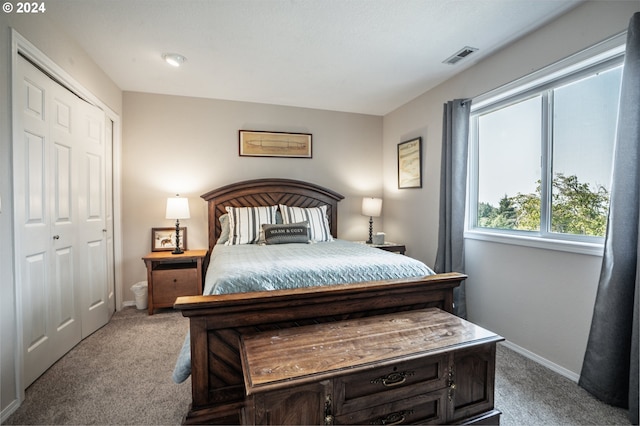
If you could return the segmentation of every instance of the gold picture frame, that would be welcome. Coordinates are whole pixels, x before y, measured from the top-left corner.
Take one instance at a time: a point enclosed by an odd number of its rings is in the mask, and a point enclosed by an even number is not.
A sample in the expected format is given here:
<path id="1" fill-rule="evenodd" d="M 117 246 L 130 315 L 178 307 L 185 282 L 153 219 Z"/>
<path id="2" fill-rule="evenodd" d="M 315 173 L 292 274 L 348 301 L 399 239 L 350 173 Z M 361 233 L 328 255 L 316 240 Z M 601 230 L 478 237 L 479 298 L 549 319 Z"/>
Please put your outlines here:
<path id="1" fill-rule="evenodd" d="M 239 130 L 239 156 L 272 157 L 307 158 L 312 158 L 312 135 L 307 133 L 270 132 L 266 131 Z"/>
<path id="2" fill-rule="evenodd" d="M 152 252 L 165 251 L 173 251 L 175 248 L 175 239 L 176 227 L 162 227 L 160 228 L 152 228 L 151 237 L 151 242 Z M 187 227 L 180 227 L 180 246 L 183 250 L 187 250 Z"/>
<path id="3" fill-rule="evenodd" d="M 399 143 L 397 148 L 398 164 L 398 189 L 413 188 L 422 188 L 422 175 L 421 171 L 422 159 L 422 138 L 419 137 Z"/>

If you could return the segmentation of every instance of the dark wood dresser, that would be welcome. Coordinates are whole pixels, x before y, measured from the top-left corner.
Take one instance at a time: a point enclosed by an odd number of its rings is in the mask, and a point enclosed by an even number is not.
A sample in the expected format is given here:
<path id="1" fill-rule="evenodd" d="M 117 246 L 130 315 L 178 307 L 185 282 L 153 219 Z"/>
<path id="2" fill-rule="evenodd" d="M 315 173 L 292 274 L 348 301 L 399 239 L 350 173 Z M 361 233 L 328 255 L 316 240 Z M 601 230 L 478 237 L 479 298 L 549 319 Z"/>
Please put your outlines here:
<path id="1" fill-rule="evenodd" d="M 243 416 L 244 424 L 443 424 L 448 423 L 499 424 L 500 413 L 494 406 L 495 359 L 496 345 L 502 337 L 439 309 L 427 309 L 293 328 L 268 331 L 242 336 L 241 351 L 247 395 Z"/>

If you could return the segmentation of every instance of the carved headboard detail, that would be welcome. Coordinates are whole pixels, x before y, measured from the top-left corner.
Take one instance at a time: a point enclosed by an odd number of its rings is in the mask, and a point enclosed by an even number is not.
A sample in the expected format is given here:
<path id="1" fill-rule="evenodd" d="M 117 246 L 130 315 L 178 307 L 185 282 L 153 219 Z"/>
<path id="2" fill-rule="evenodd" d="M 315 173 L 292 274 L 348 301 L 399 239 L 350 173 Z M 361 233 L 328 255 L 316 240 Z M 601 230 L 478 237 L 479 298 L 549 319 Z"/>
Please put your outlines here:
<path id="1" fill-rule="evenodd" d="M 201 196 L 208 204 L 209 251 L 212 250 L 221 232 L 221 227 L 218 218 L 226 213 L 225 206 L 243 207 L 264 206 L 282 204 L 298 207 L 316 207 L 327 204 L 327 213 L 332 235 L 337 238 L 337 224 L 338 218 L 337 203 L 345 197 L 333 191 L 312 183 L 288 179 L 270 178 L 265 178 L 234 183 L 211 191 Z"/>

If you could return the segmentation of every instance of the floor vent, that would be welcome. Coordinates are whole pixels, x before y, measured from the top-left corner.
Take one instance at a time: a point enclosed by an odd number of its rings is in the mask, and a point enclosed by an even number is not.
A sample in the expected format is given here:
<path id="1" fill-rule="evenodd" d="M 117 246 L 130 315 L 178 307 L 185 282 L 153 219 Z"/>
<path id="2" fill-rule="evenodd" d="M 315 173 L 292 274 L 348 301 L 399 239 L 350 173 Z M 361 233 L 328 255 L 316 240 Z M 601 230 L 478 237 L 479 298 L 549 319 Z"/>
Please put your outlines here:
<path id="1" fill-rule="evenodd" d="M 451 65 L 455 64 L 461 60 L 465 58 L 471 54 L 477 51 L 478 49 L 473 47 L 465 46 L 464 48 L 457 52 L 453 55 L 445 60 L 443 63 Z"/>

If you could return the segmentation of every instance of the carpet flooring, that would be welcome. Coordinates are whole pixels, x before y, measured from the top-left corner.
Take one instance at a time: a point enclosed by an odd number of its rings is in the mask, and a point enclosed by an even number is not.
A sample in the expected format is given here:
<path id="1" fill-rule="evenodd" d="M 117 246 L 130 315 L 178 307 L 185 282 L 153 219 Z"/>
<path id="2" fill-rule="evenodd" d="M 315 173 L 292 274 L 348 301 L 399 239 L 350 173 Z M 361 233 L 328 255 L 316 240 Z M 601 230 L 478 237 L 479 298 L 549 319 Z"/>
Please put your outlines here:
<path id="1" fill-rule="evenodd" d="M 172 383 L 171 376 L 174 363 L 188 329 L 188 320 L 172 310 L 166 310 L 149 317 L 145 310 L 140 311 L 130 307 L 116 313 L 108 324 L 84 340 L 54 365 L 26 390 L 25 399 L 20 407 L 7 419 L 6 424 L 69 425 L 179 425 L 188 409 L 191 398 L 191 384 L 189 380 L 181 384 Z M 599 402 L 575 383 L 518 354 L 499 344 L 497 356 L 495 406 L 503 412 L 501 425 L 616 425 L 629 424 L 625 411 Z"/>

